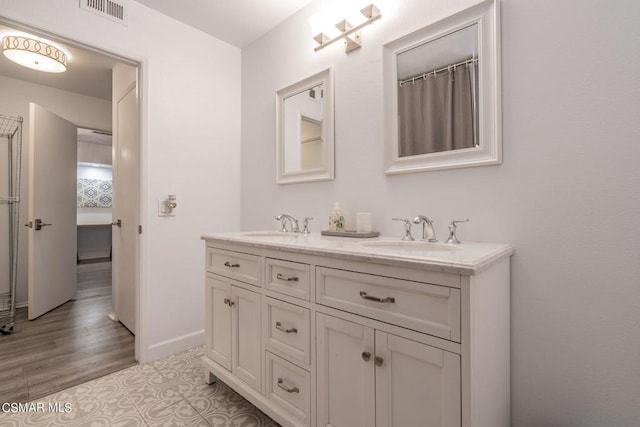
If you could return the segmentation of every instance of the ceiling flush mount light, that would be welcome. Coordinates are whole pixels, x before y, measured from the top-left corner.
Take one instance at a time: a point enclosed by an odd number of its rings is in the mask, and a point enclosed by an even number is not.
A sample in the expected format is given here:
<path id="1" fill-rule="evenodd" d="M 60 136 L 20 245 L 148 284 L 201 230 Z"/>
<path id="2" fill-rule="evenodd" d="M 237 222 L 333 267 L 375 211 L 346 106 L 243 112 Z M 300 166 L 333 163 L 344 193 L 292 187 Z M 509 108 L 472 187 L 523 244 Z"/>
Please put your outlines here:
<path id="1" fill-rule="evenodd" d="M 66 71 L 67 65 L 67 54 L 60 49 L 44 41 L 22 36 L 9 35 L 4 37 L 2 41 L 3 52 L 6 57 L 17 64 L 39 71 L 54 73 L 60 73 Z"/>
<path id="2" fill-rule="evenodd" d="M 335 27 L 339 30 L 341 34 L 333 38 L 331 38 L 322 32 L 314 36 L 314 40 L 319 44 L 314 50 L 317 51 L 336 41 L 343 39 L 345 40 L 346 50 L 347 53 L 361 47 L 361 41 L 360 30 L 364 27 L 370 24 L 381 17 L 381 11 L 373 4 L 369 5 L 359 11 L 366 19 L 365 21 L 355 26 L 353 25 L 345 19 L 337 23 Z"/>

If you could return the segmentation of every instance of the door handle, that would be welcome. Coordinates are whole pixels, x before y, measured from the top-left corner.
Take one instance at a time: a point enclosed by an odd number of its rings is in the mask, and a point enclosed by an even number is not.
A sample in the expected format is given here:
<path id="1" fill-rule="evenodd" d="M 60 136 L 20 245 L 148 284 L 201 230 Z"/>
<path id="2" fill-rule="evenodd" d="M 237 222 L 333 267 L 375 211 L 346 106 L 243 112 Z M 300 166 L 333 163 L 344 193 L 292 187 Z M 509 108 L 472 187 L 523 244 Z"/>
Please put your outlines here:
<path id="1" fill-rule="evenodd" d="M 116 226 L 120 228 L 122 226 L 122 222 L 121 219 L 119 219 L 116 221 L 111 223 L 112 226 Z"/>
<path id="2" fill-rule="evenodd" d="M 40 219 L 35 219 L 34 226 L 35 230 L 38 231 L 42 229 L 44 227 L 54 225 L 49 223 L 45 223 Z M 31 222 L 30 222 L 28 223 L 27 223 L 30 228 L 31 226 Z"/>

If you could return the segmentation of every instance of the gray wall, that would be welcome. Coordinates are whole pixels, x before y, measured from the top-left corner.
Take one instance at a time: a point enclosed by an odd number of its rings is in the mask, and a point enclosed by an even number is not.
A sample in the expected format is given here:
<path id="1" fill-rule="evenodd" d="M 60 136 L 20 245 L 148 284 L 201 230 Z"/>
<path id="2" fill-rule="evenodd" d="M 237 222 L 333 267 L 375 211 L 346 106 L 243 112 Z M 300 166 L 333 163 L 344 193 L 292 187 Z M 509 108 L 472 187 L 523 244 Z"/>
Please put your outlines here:
<path id="1" fill-rule="evenodd" d="M 640 2 L 595 0 L 502 0 L 502 59 L 504 164 L 497 166 L 390 176 L 383 174 L 382 45 L 475 2 L 467 1 L 406 0 L 379 4 L 384 18 L 363 31 L 363 48 L 346 56 L 339 43 L 317 53 L 307 19 L 324 6 L 318 0 L 242 52 L 242 226 L 244 230 L 275 228 L 274 215 L 282 211 L 298 216 L 316 216 L 315 230 L 326 229 L 326 216 L 336 200 L 352 211 L 372 211 L 376 228 L 386 235 L 401 237 L 403 227 L 389 218 L 424 213 L 434 218 L 440 238 L 446 237 L 446 225 L 453 217 L 468 216 L 472 222 L 459 226 L 461 240 L 509 242 L 516 248 L 512 261 L 512 420 L 514 426 L 627 426 L 640 424 L 640 165 Z M 336 150 L 336 181 L 279 186 L 275 183 L 275 91 L 330 65 L 335 66 Z"/>

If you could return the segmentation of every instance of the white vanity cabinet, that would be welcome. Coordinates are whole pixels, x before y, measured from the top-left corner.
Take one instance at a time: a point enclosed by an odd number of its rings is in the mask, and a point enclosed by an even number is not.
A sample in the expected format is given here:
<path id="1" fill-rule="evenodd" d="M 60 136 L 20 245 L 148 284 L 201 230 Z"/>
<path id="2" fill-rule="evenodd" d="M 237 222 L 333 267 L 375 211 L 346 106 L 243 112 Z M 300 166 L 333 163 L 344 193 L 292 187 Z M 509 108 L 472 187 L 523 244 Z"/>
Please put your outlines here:
<path id="1" fill-rule="evenodd" d="M 245 264 L 258 265 L 258 257 L 245 257 L 239 258 L 242 254 L 208 251 L 208 270 L 220 273 L 220 268 L 226 268 L 221 272 L 229 277 L 207 273 L 206 286 L 206 334 L 205 355 L 232 373 L 237 378 L 259 392 L 262 390 L 261 329 L 261 295 L 248 284 L 231 278 L 248 278 L 252 282 L 254 277 L 257 283 L 257 274 L 247 276 Z M 257 273 L 257 268 L 251 268 Z"/>
<path id="2" fill-rule="evenodd" d="M 383 427 L 398 426 L 460 427 L 461 420 L 460 355 L 358 324 L 318 313 L 317 329 L 318 353 L 318 426 L 338 426 Z"/>
<path id="3" fill-rule="evenodd" d="M 460 355 L 388 333 L 376 331 L 375 336 L 376 392 L 376 427 L 407 426 L 435 426 L 452 427 L 461 425 L 461 374 Z"/>
<path id="4" fill-rule="evenodd" d="M 203 363 L 208 372 L 208 380 L 218 377 L 283 426 L 336 427 L 502 427 L 510 426 L 509 353 L 509 267 L 510 245 L 468 244 L 423 255 L 378 252 L 373 245 L 367 246 L 342 238 L 325 238 L 318 236 L 254 237 L 240 233 L 203 236 L 206 241 L 206 343 Z"/>

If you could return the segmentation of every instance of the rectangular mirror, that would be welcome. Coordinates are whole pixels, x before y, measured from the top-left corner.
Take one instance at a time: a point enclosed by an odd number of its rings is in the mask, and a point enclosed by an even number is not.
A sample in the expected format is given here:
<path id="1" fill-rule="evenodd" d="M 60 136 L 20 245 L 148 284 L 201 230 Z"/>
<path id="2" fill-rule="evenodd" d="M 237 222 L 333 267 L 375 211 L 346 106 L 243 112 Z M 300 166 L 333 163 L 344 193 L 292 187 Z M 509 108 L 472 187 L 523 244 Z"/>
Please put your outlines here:
<path id="1" fill-rule="evenodd" d="M 326 180 L 334 179 L 333 75 L 330 68 L 282 89 L 277 92 L 276 118 L 277 122 L 277 172 L 276 183 L 282 184 Z"/>
<path id="2" fill-rule="evenodd" d="M 392 174 L 495 164 L 501 163 L 500 80 L 499 69 L 499 37 L 497 0 L 485 1 L 390 43 L 384 46 L 385 128 L 385 173 Z"/>

